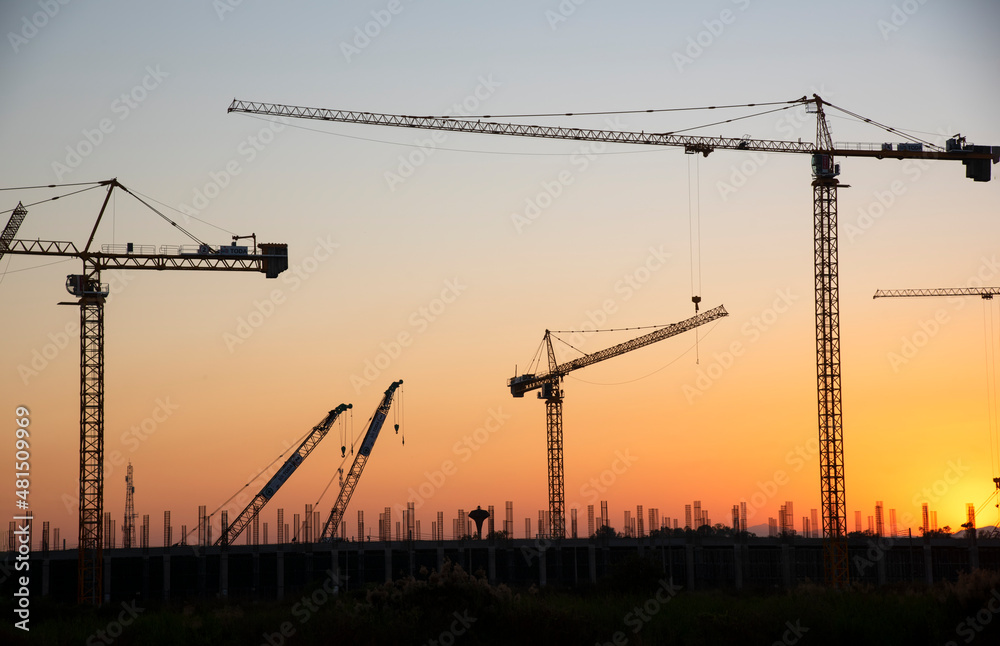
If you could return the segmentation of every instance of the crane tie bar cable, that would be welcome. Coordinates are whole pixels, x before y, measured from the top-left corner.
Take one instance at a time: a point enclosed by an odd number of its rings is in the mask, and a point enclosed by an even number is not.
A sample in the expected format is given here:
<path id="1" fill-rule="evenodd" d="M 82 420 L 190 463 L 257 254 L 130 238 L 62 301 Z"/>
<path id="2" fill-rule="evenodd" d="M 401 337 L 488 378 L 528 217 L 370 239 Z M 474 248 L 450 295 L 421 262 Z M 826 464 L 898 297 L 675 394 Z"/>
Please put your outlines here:
<path id="1" fill-rule="evenodd" d="M 791 101 L 783 101 L 726 105 L 652 109 L 617 110 L 580 112 L 529 113 L 523 114 L 501 114 L 476 116 L 470 115 L 429 116 L 424 118 L 469 118 L 476 119 L 509 118 L 560 117 L 581 116 L 594 116 L 624 114 L 638 114 L 722 109 L 794 104 L 803 103 L 805 97 Z"/>
<path id="2" fill-rule="evenodd" d="M 179 225 L 154 207 L 140 197 L 128 188 L 123 185 L 119 184 L 121 188 L 159 216 L 187 236 L 199 244 L 204 245 L 204 242 L 192 234 L 183 227 Z"/>
<path id="3" fill-rule="evenodd" d="M 666 327 L 672 324 L 660 324 L 654 325 L 632 327 L 587 330 L 550 330 L 551 333 L 556 334 L 589 333 L 606 332 L 631 331 L 634 330 L 653 329 Z"/>
<path id="4" fill-rule="evenodd" d="M 74 195 L 96 188 L 102 185 L 98 184 L 89 187 L 68 193 L 63 195 L 57 196 L 25 205 L 22 205 L 24 209 L 40 204 L 56 200 Z M 4 214 L 13 212 L 15 208 L 0 211 L 0 214 Z"/>
<path id="5" fill-rule="evenodd" d="M 88 185 L 97 186 L 109 184 L 110 180 L 101 180 L 103 181 L 91 182 L 84 182 L 60 184 L 14 187 L 0 187 L 0 191 L 15 190 L 26 190 L 46 188 L 66 187 L 75 186 L 84 186 Z"/>

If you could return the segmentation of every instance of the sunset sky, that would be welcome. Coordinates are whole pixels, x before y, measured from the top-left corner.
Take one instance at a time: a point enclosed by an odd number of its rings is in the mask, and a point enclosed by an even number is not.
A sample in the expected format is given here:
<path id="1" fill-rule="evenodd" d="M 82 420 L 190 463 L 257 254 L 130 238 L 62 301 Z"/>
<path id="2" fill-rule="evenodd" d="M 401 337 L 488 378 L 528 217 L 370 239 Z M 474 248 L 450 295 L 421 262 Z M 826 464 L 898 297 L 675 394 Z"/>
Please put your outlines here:
<path id="1" fill-rule="evenodd" d="M 526 369 L 546 330 L 672 323 L 693 316 L 692 283 L 707 309 L 724 303 L 730 317 L 683 335 L 572 374 L 564 383 L 567 511 L 608 500 L 614 528 L 637 504 L 683 520 L 685 505 L 699 499 L 713 521 L 728 524 L 730 506 L 768 488 L 780 470 L 788 479 L 749 519 L 764 525 L 787 499 L 795 502 L 795 528 L 819 501 L 810 166 L 807 156 L 720 151 L 698 159 L 679 150 L 453 134 L 226 114 L 232 99 L 405 114 L 522 114 L 634 110 L 786 101 L 810 94 L 936 144 L 960 131 L 973 144 L 1000 145 L 997 117 L 1000 7 L 993 0 L 810 3 L 721 0 L 699 3 L 569 1 L 484 3 L 390 0 L 343 3 L 295 2 L 50 3 L 18 0 L 2 6 L 0 134 L 3 188 L 112 179 L 167 205 L 159 209 L 206 242 L 226 245 L 234 232 L 289 245 L 290 270 L 274 281 L 257 274 L 190 272 L 104 274 L 116 293 L 106 307 L 106 508 L 122 527 L 125 463 L 135 466 L 135 512 L 151 516 L 151 543 L 161 544 L 163 510 L 172 510 L 174 531 L 195 526 L 198 505 L 215 509 L 340 403 L 353 403 L 353 430 L 358 435 L 391 381 L 403 378 L 405 446 L 387 423 L 346 515 L 350 536 L 360 508 L 374 535 L 380 510 L 405 501 L 449 461 L 456 467 L 417 511 L 425 535 L 440 509 L 449 539 L 455 510 L 514 502 L 515 534 L 547 507 L 544 403 L 510 396 L 505 380 Z M 871 299 L 876 288 L 1000 286 L 1000 182 L 973 183 L 958 163 L 841 158 L 840 265 L 844 422 L 849 530 L 880 501 L 916 532 L 923 501 L 953 530 L 964 521 L 965 503 L 984 504 L 1000 474 L 989 356 L 1000 339 L 999 306 L 977 299 Z M 32 410 L 31 510 L 76 545 L 79 444 L 79 316 L 63 286 L 80 262 L 6 255 L 0 262 L 0 412 L 10 429 L 19 404 Z M 105 193 L 100 189 L 32 207 L 17 238 L 85 241 Z M 336 428 L 261 513 L 274 541 L 276 509 L 290 517 L 316 501 L 341 462 Z M 178 245 L 190 240 L 133 199 L 119 193 L 94 242 Z M 537 117 L 520 122 L 662 132 L 721 121 L 749 111 L 710 111 L 568 118 Z M 694 132 L 771 139 L 815 140 L 815 118 L 799 108 Z M 902 138 L 832 112 L 829 124 L 836 142 L 899 142 Z M 3 224 L 12 208 L 74 189 L 0 191 Z M 589 353 L 623 340 L 633 332 L 588 335 L 576 346 Z M 597 496 L 593 485 L 627 453 L 630 464 Z M 471 451 L 462 444 L 491 419 L 503 422 Z M 691 213 L 700 213 L 700 245 L 690 243 Z M 324 521 L 336 497 L 336 481 L 319 505 Z M 992 502 L 979 515 L 980 527 L 998 521 Z M 2 452 L 13 458 L 13 433 Z M 0 508 L 15 513 L 10 494 Z"/>

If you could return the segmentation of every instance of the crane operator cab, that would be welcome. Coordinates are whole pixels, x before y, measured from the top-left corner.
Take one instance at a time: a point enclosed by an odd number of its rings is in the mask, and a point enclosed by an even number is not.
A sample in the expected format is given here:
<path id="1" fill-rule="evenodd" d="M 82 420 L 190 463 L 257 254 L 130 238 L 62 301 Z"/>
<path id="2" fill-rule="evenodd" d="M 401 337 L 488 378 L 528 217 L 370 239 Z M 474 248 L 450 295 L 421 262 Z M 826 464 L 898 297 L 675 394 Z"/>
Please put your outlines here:
<path id="1" fill-rule="evenodd" d="M 77 297 L 94 296 L 99 296 L 106 297 L 109 293 L 109 288 L 108 284 L 89 279 L 83 275 L 68 275 L 66 281 L 66 288 L 69 293 Z"/>
<path id="2" fill-rule="evenodd" d="M 840 164 L 835 164 L 833 156 L 828 154 L 818 153 L 812 155 L 812 168 L 814 177 L 824 179 L 833 178 L 840 174 Z"/>

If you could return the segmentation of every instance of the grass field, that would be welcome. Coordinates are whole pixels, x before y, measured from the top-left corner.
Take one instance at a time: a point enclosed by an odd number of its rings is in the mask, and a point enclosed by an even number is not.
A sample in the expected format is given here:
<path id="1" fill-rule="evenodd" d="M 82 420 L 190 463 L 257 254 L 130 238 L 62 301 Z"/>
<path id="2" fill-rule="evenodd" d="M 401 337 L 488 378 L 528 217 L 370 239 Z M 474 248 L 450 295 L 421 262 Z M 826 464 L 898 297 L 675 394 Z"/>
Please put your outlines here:
<path id="1" fill-rule="evenodd" d="M 483 644 L 682 644 L 686 645 L 757 644 L 849 645 L 1000 644 L 1000 619 L 993 620 L 1000 607 L 1000 573 L 979 571 L 937 586 L 829 591 L 817 586 L 802 586 L 790 592 L 687 591 L 675 586 L 653 567 L 636 560 L 600 585 L 579 590 L 494 587 L 448 563 L 442 572 L 422 572 L 420 576 L 344 594 L 329 594 L 333 584 L 319 580 L 302 595 L 279 602 L 239 602 L 231 600 L 208 600 L 144 606 L 141 600 L 94 610 L 33 599 L 29 633 L 14 628 L 12 617 L 0 629 L 0 643 L 12 644 L 213 645 L 352 644 L 432 644 L 464 646 Z"/>

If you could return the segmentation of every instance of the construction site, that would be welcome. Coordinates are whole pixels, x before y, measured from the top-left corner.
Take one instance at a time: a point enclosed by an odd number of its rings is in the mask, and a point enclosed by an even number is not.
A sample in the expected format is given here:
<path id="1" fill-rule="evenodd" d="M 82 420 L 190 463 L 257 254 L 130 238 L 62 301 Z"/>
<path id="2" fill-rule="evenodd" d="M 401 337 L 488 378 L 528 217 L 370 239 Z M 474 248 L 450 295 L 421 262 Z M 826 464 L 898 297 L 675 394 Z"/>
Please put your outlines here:
<path id="1" fill-rule="evenodd" d="M 216 2 L 217 24 L 190 23 L 226 57 L 196 46 L 203 70 L 178 52 L 132 70 L 121 93 L 105 87 L 88 110 L 43 136 L 49 148 L 9 171 L 0 192 L 3 389 L 15 483 L 6 524 L 0 525 L 0 596 L 14 613 L 1 638 L 21 640 L 49 622 L 41 643 L 148 643 L 151 638 L 199 643 L 316 641 L 329 629 L 363 643 L 380 643 L 415 622 L 413 643 L 504 643 L 521 616 L 538 643 L 725 643 L 737 635 L 792 645 L 809 630 L 832 643 L 956 641 L 986 631 L 1000 579 L 1000 268 L 996 253 L 996 168 L 1000 161 L 989 93 L 914 99 L 883 76 L 855 88 L 846 70 L 813 77 L 820 54 L 769 45 L 764 66 L 785 65 L 785 83 L 750 83 L 760 65 L 748 33 L 799 19 L 735 0 L 706 17 L 690 7 L 626 29 L 605 8 L 566 1 L 526 27 L 479 14 L 477 35 L 428 21 L 427 11 L 396 2 L 350 17 L 346 8 L 316 10 L 357 27 L 332 46 L 339 63 L 328 79 L 318 73 L 319 23 L 283 32 L 306 56 L 238 59 L 288 17 L 274 11 Z M 592 31 L 601 25 L 640 62 L 638 33 L 683 16 L 694 26 L 670 35 L 671 92 L 634 82 L 581 92 L 601 65 Z M 857 71 L 890 51 L 922 52 L 911 40 L 946 10 L 914 3 L 894 9 L 840 54 Z M 69 40 L 69 8 L 44 9 L 11 33 L 13 86 L 40 93 L 37 52 Z M 454 53 L 507 47 L 524 28 L 545 56 L 477 59 Z M 464 81 L 436 85 L 420 59 L 461 69 Z M 51 110 L 15 106 L 6 123 L 55 122 Z M 897 73 L 914 83 L 928 77 L 912 53 Z M 28 150 L 28 133 L 10 128 L 10 150 Z M 818 31 L 842 34 L 846 24 L 832 13 Z M 854 621 L 887 625 L 859 638 Z M 344 91 L 307 89 L 319 77 Z M 722 595 L 748 605 L 730 615 Z M 136 40 L 122 50 L 157 53 Z M 44 91 L 65 97 L 67 82 Z"/>
<path id="2" fill-rule="evenodd" d="M 844 588 L 850 580 L 842 426 L 837 207 L 841 158 L 926 159 L 960 161 L 968 179 L 990 182 L 1000 148 L 970 144 L 962 137 L 949 139 L 943 150 L 928 142 L 834 145 L 824 109 L 832 106 L 817 95 L 783 103 L 783 109 L 802 105 L 816 117 L 816 141 L 796 142 L 535 126 L 440 117 L 412 117 L 233 101 L 228 111 L 290 118 L 500 135 L 680 147 L 688 154 L 707 156 L 717 150 L 804 154 L 811 158 L 814 226 L 817 396 L 819 408 L 820 517 L 803 518 L 802 536 L 821 536 L 823 568 L 805 567 L 808 581 L 822 578 L 829 587 Z M 288 268 L 287 244 L 258 243 L 255 235 L 233 237 L 231 245 L 214 247 L 193 234 L 115 179 L 89 187 L 106 187 L 106 196 L 83 248 L 69 241 L 17 239 L 28 212 L 21 201 L 14 209 L 0 239 L 0 253 L 82 259 L 84 273 L 67 276 L 66 287 L 80 309 L 80 493 L 76 588 L 78 603 L 98 605 L 111 599 L 105 587 L 116 533 L 112 512 L 104 510 L 104 307 L 111 291 L 100 275 L 113 269 L 259 272 L 272 280 Z M 534 390 L 544 402 L 549 509 L 539 511 L 537 530 L 533 537 L 530 517 L 525 519 L 524 539 L 547 541 L 578 540 L 576 508 L 573 512 L 571 533 L 567 532 L 563 445 L 563 382 L 569 373 L 684 333 L 728 315 L 723 305 L 700 312 L 701 296 L 693 294 L 694 316 L 595 352 L 581 352 L 558 334 L 581 334 L 587 330 L 547 331 L 528 369 L 508 379 L 510 394 L 517 399 Z M 311 430 L 252 500 L 230 521 L 227 508 L 208 514 L 199 508 L 196 547 L 221 547 L 218 595 L 229 591 L 226 549 L 235 546 L 239 535 L 252 526 L 253 546 L 259 546 L 259 513 L 352 405 L 340 404 Z M 391 382 L 361 435 L 348 437 L 342 427 L 338 495 L 326 520 L 307 504 L 302 523 L 295 514 L 293 542 L 334 544 L 346 538 L 347 508 L 403 380 Z M 131 196 L 193 241 L 187 246 L 102 245 L 100 252 L 91 247 L 116 188 Z M 128 467 L 122 549 L 150 549 L 148 515 L 144 517 L 137 542 L 132 463 Z M 978 297 L 990 301 L 1000 287 L 878 291 L 874 297 Z M 391 541 L 393 514 L 390 506 L 379 517 L 377 537 L 386 544 L 382 577 L 391 580 L 395 569 Z M 422 537 L 411 500 L 396 530 L 396 540 L 412 543 Z M 12 556 L 24 527 L 35 529 L 33 518 L 22 516 L 10 521 L 7 546 Z M 734 505 L 730 533 L 746 536 L 746 500 Z M 969 502 L 966 529 L 974 546 L 965 564 L 977 564 L 975 506 Z M 169 512 L 165 512 L 163 550 L 188 544 L 189 531 L 182 526 L 179 543 L 173 543 Z M 593 504 L 588 509 L 588 536 L 611 524 L 605 501 L 595 525 Z M 637 528 L 626 511 L 623 536 L 644 537 L 642 505 L 636 508 Z M 795 536 L 791 501 L 780 510 L 780 535 Z M 707 516 L 696 510 L 693 523 L 689 512 L 683 529 L 712 528 Z M 680 530 L 677 520 L 656 522 L 658 513 L 650 508 L 650 529 Z M 721 580 L 742 586 L 741 557 Z M 429 535 L 439 544 L 444 541 L 444 516 L 440 511 Z M 799 579 L 798 568 L 783 556 L 784 584 Z M 596 582 L 598 569 L 592 545 L 585 568 L 590 582 Z M 502 537 L 513 540 L 512 502 L 508 502 Z M 371 540 L 360 511 L 356 541 L 363 546 Z M 162 555 L 163 591 L 170 590 L 170 556 Z M 556 547 L 556 581 L 565 582 L 563 551 Z M 460 511 L 452 532 L 454 540 L 469 534 Z M 277 544 L 286 543 L 288 528 L 278 510 Z M 568 361 L 558 359 L 560 342 L 581 355 Z M 877 532 L 869 519 L 868 535 L 885 537 L 880 502 Z M 687 580 L 696 581 L 693 556 L 678 561 L 687 565 Z M 211 516 L 221 510 L 219 535 L 213 542 Z M 928 539 L 938 527 L 929 524 L 925 505 L 922 532 Z M 489 548 L 490 581 L 496 580 L 495 548 Z M 933 581 L 931 551 L 920 577 Z M 205 594 L 207 565 L 201 562 L 199 594 Z M 490 520 L 489 537 L 495 533 L 492 508 L 476 521 Z M 149 588 L 148 556 L 143 558 L 144 590 Z M 579 560 L 573 551 L 572 580 L 579 579 Z M 50 549 L 47 525 L 42 531 L 42 553 Z M 394 431 L 399 435 L 402 404 L 397 404 Z M 443 565 L 444 547 L 435 547 L 437 569 Z M 283 565 L 278 565 L 276 590 L 283 590 Z M 420 560 L 410 548 L 408 575 Z M 514 577 L 513 556 L 501 568 Z M 769 535 L 776 535 L 777 521 L 769 519 Z M 868 119 L 837 107 L 840 112 L 870 123 Z M 538 580 L 547 581 L 545 565 L 540 566 Z M 255 555 L 253 569 L 259 580 L 261 569 Z M 673 566 L 673 550 L 662 559 Z M 31 426 L 25 411 L 22 428 Z M 956 573 L 962 568 L 951 566 L 943 569 Z M 877 124 L 891 134 L 896 129 Z"/>

